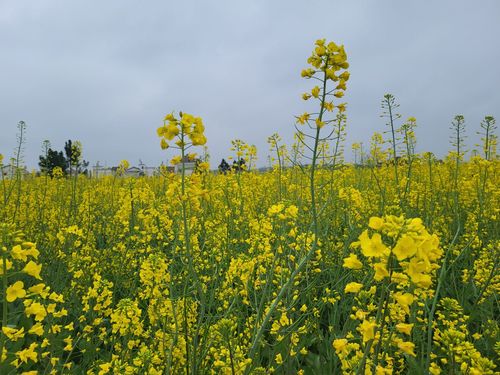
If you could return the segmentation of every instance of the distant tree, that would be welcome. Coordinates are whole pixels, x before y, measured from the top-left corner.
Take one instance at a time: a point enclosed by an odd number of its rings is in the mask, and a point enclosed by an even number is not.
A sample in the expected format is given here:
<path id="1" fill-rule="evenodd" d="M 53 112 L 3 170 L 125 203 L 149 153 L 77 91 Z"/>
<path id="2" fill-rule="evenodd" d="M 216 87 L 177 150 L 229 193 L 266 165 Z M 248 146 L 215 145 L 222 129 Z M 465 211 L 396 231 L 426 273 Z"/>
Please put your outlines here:
<path id="1" fill-rule="evenodd" d="M 67 164 L 66 159 L 62 151 L 56 151 L 49 148 L 46 151 L 45 155 L 39 155 L 39 166 L 42 172 L 48 174 L 52 176 L 52 172 L 55 167 L 60 167 L 65 175 L 67 172 Z"/>
<path id="2" fill-rule="evenodd" d="M 52 149 L 49 140 L 44 140 L 42 147 L 43 155 L 39 155 L 39 166 L 42 173 L 46 173 L 52 176 L 52 172 L 55 167 L 60 167 L 64 174 L 76 175 L 82 173 L 87 174 L 88 172 L 87 168 L 90 163 L 82 159 L 82 144 L 78 141 L 74 142 L 70 140 L 65 142 L 64 151 L 57 151 Z"/>
<path id="3" fill-rule="evenodd" d="M 238 173 L 246 170 L 246 163 L 244 159 L 243 158 L 239 158 L 236 162 L 236 160 L 233 161 L 232 169 Z"/>
<path id="4" fill-rule="evenodd" d="M 226 159 L 222 159 L 222 160 L 219 166 L 218 167 L 219 172 L 225 174 L 229 171 L 231 170 L 231 168 L 229 164 L 224 160 Z"/>
<path id="5" fill-rule="evenodd" d="M 82 159 L 82 146 L 81 142 L 77 141 L 73 142 L 69 139 L 65 144 L 64 149 L 66 157 L 67 168 L 69 169 L 69 173 L 70 175 L 83 173 L 87 175 L 87 168 L 90 163 Z"/>

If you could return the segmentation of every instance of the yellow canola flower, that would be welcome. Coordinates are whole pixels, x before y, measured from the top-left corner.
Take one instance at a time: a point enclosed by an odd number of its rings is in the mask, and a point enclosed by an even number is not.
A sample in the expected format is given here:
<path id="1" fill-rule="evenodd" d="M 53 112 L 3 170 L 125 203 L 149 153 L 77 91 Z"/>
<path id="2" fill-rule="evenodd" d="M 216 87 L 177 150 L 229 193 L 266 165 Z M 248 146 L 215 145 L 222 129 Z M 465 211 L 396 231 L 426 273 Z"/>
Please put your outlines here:
<path id="1" fill-rule="evenodd" d="M 195 117 L 193 123 L 194 123 L 193 132 L 198 133 L 203 133 L 205 129 L 201 117 Z"/>
<path id="2" fill-rule="evenodd" d="M 173 157 L 170 162 L 172 165 L 176 165 L 180 163 L 182 159 L 181 156 L 175 156 L 177 157 Z"/>
<path id="3" fill-rule="evenodd" d="M 39 265 L 32 261 L 31 261 L 27 263 L 23 270 L 25 273 L 36 278 L 37 279 L 42 280 L 40 274 L 42 266 L 43 265 Z"/>
<path id="4" fill-rule="evenodd" d="M 419 260 L 415 257 L 410 260 L 407 269 L 407 273 L 410 277 L 411 281 L 417 285 L 423 288 L 428 288 L 432 284 L 432 280 L 430 276 L 424 272 L 430 272 L 430 264 L 426 262 Z"/>
<path id="5" fill-rule="evenodd" d="M 189 161 L 193 161 L 197 158 L 197 154 L 195 153 L 189 153 L 186 155 Z"/>
<path id="6" fill-rule="evenodd" d="M 175 123 L 171 122 L 168 126 L 165 127 L 164 136 L 167 140 L 171 140 L 176 136 L 178 135 L 180 131 L 178 127 Z"/>
<path id="7" fill-rule="evenodd" d="M 384 221 L 382 218 L 378 217 L 371 217 L 369 220 L 369 227 L 375 230 L 379 230 L 383 227 L 384 223 Z"/>
<path id="8" fill-rule="evenodd" d="M 285 211 L 286 215 L 290 218 L 297 218 L 299 209 L 294 205 L 290 205 Z"/>
<path id="9" fill-rule="evenodd" d="M 281 353 L 278 353 L 275 357 L 275 359 L 276 363 L 280 365 L 283 364 L 283 361 Z"/>
<path id="10" fill-rule="evenodd" d="M 24 251 L 20 245 L 17 245 L 13 247 L 11 251 L 11 255 L 13 259 L 24 261 L 27 261 L 27 255 L 28 255 L 25 250 Z"/>
<path id="11" fill-rule="evenodd" d="M 335 73 L 337 69 L 331 69 L 331 68 L 326 70 L 326 74 L 327 78 L 333 81 L 338 81 L 339 77 L 335 75 Z"/>
<path id="12" fill-rule="evenodd" d="M 4 264 L 5 264 L 5 270 L 7 271 L 11 269 L 13 264 L 9 259 L 5 259 L 5 263 L 2 262 L 1 264 L 0 262 L 0 275 L 3 275 L 4 273 Z"/>
<path id="13" fill-rule="evenodd" d="M 440 375 L 442 373 L 441 369 L 437 364 L 433 362 L 430 366 L 429 369 L 429 373 L 433 375 Z"/>
<path id="14" fill-rule="evenodd" d="M 16 352 L 15 354 L 21 362 L 28 363 L 29 359 L 30 360 L 36 363 L 37 362 L 38 354 L 35 350 L 37 348 L 38 344 L 36 343 L 32 343 L 29 348 Z"/>
<path id="15" fill-rule="evenodd" d="M 310 116 L 310 114 L 306 112 L 300 116 L 297 117 L 297 122 L 300 124 L 304 124 L 309 120 Z"/>
<path id="16" fill-rule="evenodd" d="M 348 341 L 347 339 L 335 339 L 332 344 L 337 354 L 339 354 L 345 351 L 346 351 L 347 347 Z"/>
<path id="17" fill-rule="evenodd" d="M 283 312 L 281 315 L 281 316 L 279 321 L 282 327 L 287 326 L 291 324 L 292 323 L 290 319 L 288 317 L 286 312 Z"/>
<path id="18" fill-rule="evenodd" d="M 193 145 L 194 146 L 205 145 L 207 141 L 207 139 L 203 134 L 199 133 L 192 133 L 191 135 L 190 133 L 190 138 Z"/>
<path id="19" fill-rule="evenodd" d="M 387 277 L 389 277 L 389 273 L 387 269 L 386 264 L 383 262 L 378 262 L 373 265 L 373 267 L 375 271 L 374 279 L 377 281 L 380 281 Z"/>
<path id="20" fill-rule="evenodd" d="M 270 207 L 269 207 L 267 212 L 268 216 L 273 216 L 277 215 L 283 211 L 284 209 L 284 205 L 281 203 L 273 205 Z"/>
<path id="21" fill-rule="evenodd" d="M 379 365 L 377 365 L 375 374 L 378 375 L 392 375 L 393 373 L 392 368 L 385 368 Z"/>
<path id="22" fill-rule="evenodd" d="M 415 353 L 414 352 L 415 344 L 411 342 L 406 342 L 400 341 L 402 342 L 398 342 L 397 347 L 405 353 L 414 357 L 416 357 Z"/>
<path id="23" fill-rule="evenodd" d="M 124 170 L 128 169 L 130 167 L 130 163 L 126 160 L 121 160 L 118 167 L 119 169 Z"/>
<path id="24" fill-rule="evenodd" d="M 339 75 L 339 78 L 344 81 L 348 81 L 350 77 L 350 75 L 349 71 L 345 71 Z"/>
<path id="25" fill-rule="evenodd" d="M 5 327 L 2 327 L 2 332 L 7 336 L 10 341 L 16 341 L 19 339 L 23 338 L 25 335 L 24 329 L 23 327 L 19 329 L 13 328 L 7 326 L 3 326 Z"/>
<path id="26" fill-rule="evenodd" d="M 170 146 L 169 145 L 166 141 L 166 140 L 162 138 L 160 142 L 160 145 L 161 149 L 165 150 L 166 149 Z"/>
<path id="27" fill-rule="evenodd" d="M 180 122 L 183 129 L 185 133 L 189 133 L 189 127 L 193 124 L 194 120 L 194 116 L 190 114 L 186 113 L 181 113 L 181 118 Z"/>
<path id="28" fill-rule="evenodd" d="M 334 110 L 334 106 L 333 102 L 325 102 L 324 105 L 324 107 L 327 111 L 332 112 Z"/>
<path id="29" fill-rule="evenodd" d="M 199 171 L 209 171 L 210 167 L 210 164 L 207 162 L 203 162 L 199 163 L 197 167 Z"/>
<path id="30" fill-rule="evenodd" d="M 26 255 L 31 256 L 35 259 L 38 259 L 38 257 L 40 253 L 38 249 L 36 249 L 35 244 L 31 243 L 27 242 L 29 243 L 23 243 L 23 246 L 29 247 L 28 249 L 24 250 L 24 252 Z"/>
<path id="31" fill-rule="evenodd" d="M 409 231 L 417 232 L 424 231 L 425 229 L 423 222 L 421 218 L 411 218 L 413 219 L 409 219 L 408 222 L 407 227 Z"/>
<path id="32" fill-rule="evenodd" d="M 357 327 L 358 331 L 362 334 L 363 342 L 364 343 L 373 339 L 374 339 L 375 335 L 375 329 L 377 325 L 374 321 L 369 321 L 365 320 Z"/>
<path id="33" fill-rule="evenodd" d="M 409 307 L 414 301 L 414 297 L 412 294 L 408 293 L 401 293 L 399 292 L 394 294 L 394 297 L 396 301 L 403 309 L 408 315 L 409 313 Z"/>
<path id="34" fill-rule="evenodd" d="M 325 55 L 326 51 L 326 48 L 322 45 L 315 47 L 315 52 L 318 56 L 322 57 L 321 56 Z"/>
<path id="35" fill-rule="evenodd" d="M 34 302 L 29 305 L 29 306 L 25 307 L 25 313 L 27 316 L 34 315 L 37 322 L 41 321 L 47 316 L 47 312 L 44 306 L 38 302 Z"/>
<path id="36" fill-rule="evenodd" d="M 111 368 L 111 363 L 106 363 L 99 365 L 100 371 L 99 370 L 98 375 L 103 375 L 109 373 L 109 372 Z"/>
<path id="37" fill-rule="evenodd" d="M 436 234 L 428 235 L 418 246 L 416 254 L 416 257 L 422 259 L 427 262 L 434 262 L 438 260 L 442 256 L 443 252 L 439 247 L 439 239 Z"/>
<path id="38" fill-rule="evenodd" d="M 324 121 L 321 121 L 318 117 L 315 121 L 317 127 L 320 129 L 323 127 L 324 127 L 325 123 Z"/>
<path id="39" fill-rule="evenodd" d="M 63 342 L 67 345 L 62 349 L 65 351 L 71 351 L 73 348 L 73 339 L 69 336 L 65 338 L 64 337 Z"/>
<path id="40" fill-rule="evenodd" d="M 359 291 L 363 286 L 364 285 L 356 282 L 352 282 L 348 284 L 347 284 L 344 290 L 345 293 L 358 293 Z"/>
<path id="41" fill-rule="evenodd" d="M 44 332 L 44 330 L 43 325 L 39 322 L 32 326 L 28 332 L 28 333 L 33 334 L 40 336 L 42 336 Z"/>
<path id="42" fill-rule="evenodd" d="M 316 45 L 319 46 L 324 46 L 326 39 L 324 38 L 322 39 L 317 39 L 315 42 Z"/>
<path id="43" fill-rule="evenodd" d="M 26 292 L 24 289 L 24 283 L 21 281 L 17 281 L 12 285 L 7 288 L 6 293 L 6 298 L 7 302 L 12 302 L 19 298 L 23 298 L 26 296 Z"/>
<path id="44" fill-rule="evenodd" d="M 408 235 L 404 235 L 398 239 L 396 246 L 392 250 L 395 255 L 399 261 L 412 257 L 417 251 L 417 245 L 412 237 Z"/>
<path id="45" fill-rule="evenodd" d="M 358 258 L 356 254 L 352 253 L 347 257 L 343 259 L 343 266 L 344 268 L 353 269 L 362 269 L 363 265 L 359 259 Z"/>
<path id="46" fill-rule="evenodd" d="M 344 80 L 340 80 L 338 84 L 335 88 L 337 90 L 346 90 L 346 82 Z"/>
<path id="47" fill-rule="evenodd" d="M 376 233 L 370 238 L 366 229 L 359 237 L 359 244 L 361 248 L 362 253 L 367 257 L 377 257 L 388 256 L 390 252 L 388 248 L 383 244 L 381 236 L 379 233 Z"/>
<path id="48" fill-rule="evenodd" d="M 63 308 L 64 309 L 62 309 L 58 312 L 54 312 L 53 315 L 55 318 L 59 318 L 65 316 L 69 315 L 68 314 L 67 310 Z"/>
<path id="49" fill-rule="evenodd" d="M 164 121 L 176 121 L 176 120 L 173 114 L 171 113 L 169 114 L 167 114 L 164 119 Z"/>
<path id="50" fill-rule="evenodd" d="M 164 125 L 162 126 L 157 128 L 157 134 L 159 137 L 163 137 L 165 134 L 166 130 L 166 126 Z"/>
<path id="51" fill-rule="evenodd" d="M 310 68 L 306 69 L 303 69 L 301 72 L 301 76 L 305 78 L 310 78 L 314 75 L 316 71 L 314 69 Z"/>
<path id="52" fill-rule="evenodd" d="M 396 328 L 398 331 L 407 335 L 410 335 L 414 324 L 400 323 L 399 322 L 396 326 Z"/>
<path id="53" fill-rule="evenodd" d="M 28 291 L 34 294 L 40 294 L 44 291 L 45 285 L 44 283 L 40 283 L 38 284 L 37 284 L 28 288 Z"/>
<path id="54" fill-rule="evenodd" d="M 316 86 L 311 90 L 311 94 L 314 98 L 318 98 L 319 96 L 320 91 L 320 87 L 318 86 Z"/>
<path id="55" fill-rule="evenodd" d="M 335 42 L 331 41 L 332 42 L 329 42 L 327 46 L 328 50 L 332 53 L 335 53 L 339 51 L 339 47 Z"/>

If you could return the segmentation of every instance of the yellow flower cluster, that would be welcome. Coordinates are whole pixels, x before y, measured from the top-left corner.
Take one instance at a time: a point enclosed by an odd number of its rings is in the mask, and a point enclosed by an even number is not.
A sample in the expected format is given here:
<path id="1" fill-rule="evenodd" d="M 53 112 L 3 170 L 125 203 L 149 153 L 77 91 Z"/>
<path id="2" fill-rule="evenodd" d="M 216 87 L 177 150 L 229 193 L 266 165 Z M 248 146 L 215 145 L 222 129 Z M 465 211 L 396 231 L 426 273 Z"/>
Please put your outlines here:
<path id="1" fill-rule="evenodd" d="M 71 368 L 72 363 L 65 363 L 64 358 L 73 351 L 73 345 L 74 323 L 62 324 L 62 319 L 68 315 L 68 311 L 59 305 L 64 303 L 64 296 L 51 290 L 43 281 L 41 275 L 42 266 L 39 262 L 40 252 L 32 242 L 24 241 L 24 234 L 10 225 L 4 223 L 0 225 L 0 237 L 3 243 L 1 250 L 2 260 L 0 267 L 0 274 L 4 281 L 4 300 L 2 308 L 3 315 L 0 341 L 1 371 L 18 373 L 43 367 L 51 374 L 59 373 L 64 368 Z"/>
<path id="2" fill-rule="evenodd" d="M 302 70 L 301 76 L 307 78 L 317 78 L 321 84 L 313 87 L 310 92 L 307 92 L 302 95 L 303 100 L 308 100 L 312 98 L 319 100 L 321 104 L 320 114 L 313 119 L 311 114 L 307 112 L 297 117 L 297 122 L 302 125 L 314 120 L 314 124 L 317 128 L 321 128 L 333 120 L 326 120 L 323 116 L 323 111 L 332 112 L 336 107 L 341 114 L 345 111 L 346 103 L 334 104 L 330 97 L 342 98 L 346 89 L 346 84 L 351 74 L 346 70 L 349 66 L 346 53 L 343 45 L 338 46 L 336 43 L 332 42 L 327 43 L 325 39 L 316 40 L 316 46 L 312 54 L 307 61 L 312 67 Z M 336 85 L 333 89 L 329 89 L 326 84 L 330 81 Z"/>
<path id="3" fill-rule="evenodd" d="M 187 113 L 179 112 L 179 118 L 177 118 L 172 114 L 167 114 L 164 119 L 164 125 L 157 129 L 157 133 L 161 140 L 161 148 L 166 150 L 169 146 L 168 141 L 171 141 L 175 138 L 177 138 L 175 144 L 180 148 L 187 146 L 191 144 L 194 146 L 205 145 L 207 140 L 204 134 L 204 130 L 205 130 L 202 119 Z"/>
<path id="4" fill-rule="evenodd" d="M 432 279 L 443 252 L 439 247 L 439 240 L 436 235 L 431 235 L 424 227 L 421 218 L 406 219 L 392 215 L 381 217 L 370 217 L 368 225 L 370 229 L 364 230 L 351 247 L 361 253 L 353 252 L 343 260 L 343 267 L 352 270 L 356 276 L 362 276 L 362 272 L 370 272 L 375 284 L 364 278 L 363 282 L 369 286 L 365 289 L 363 283 L 354 281 L 346 284 L 344 294 L 353 293 L 356 302 L 351 319 L 359 322 L 355 330 L 349 334 L 348 338 L 355 339 L 359 334 L 360 342 L 349 343 L 347 338 L 334 339 L 333 346 L 342 363 L 345 372 L 392 373 L 396 365 L 405 359 L 403 355 L 415 357 L 415 345 L 410 339 L 414 325 L 424 323 L 415 318 L 428 293 L 425 291 L 432 286 Z"/>
<path id="5" fill-rule="evenodd" d="M 393 178 L 391 165 L 371 170 L 350 166 L 334 171 L 320 169 L 317 176 L 325 206 L 320 212 L 319 244 L 305 270 L 299 273 L 270 318 L 268 327 L 253 359 L 248 355 L 256 332 L 284 284 L 315 240 L 307 218 L 310 211 L 310 194 L 305 187 L 309 179 L 297 168 L 275 169 L 267 173 L 190 175 L 185 181 L 185 195 L 181 194 L 182 179 L 174 174 L 136 179 L 77 179 L 76 210 L 71 209 L 72 180 L 33 178 L 22 185 L 20 220 L 39 245 L 34 246 L 10 225 L 1 239 L 6 262 L 0 272 L 8 277 L 4 297 L 9 319 L 2 327 L 4 342 L 2 371 L 26 372 L 48 368 L 47 372 L 69 372 L 66 366 L 81 366 L 88 374 L 127 373 L 186 373 L 186 368 L 215 373 L 241 373 L 247 371 L 321 373 L 326 367 L 332 373 L 357 373 L 363 365 L 366 373 L 406 373 L 416 361 L 422 369 L 429 355 L 429 372 L 463 371 L 452 362 L 468 363 L 465 371 L 491 371 L 499 329 L 492 312 L 498 283 L 495 271 L 495 226 L 496 204 L 487 204 L 480 213 L 478 199 L 473 197 L 476 184 L 464 182 L 484 178 L 473 164 L 463 163 L 462 205 L 468 209 L 468 221 L 452 247 L 454 212 L 444 211 L 449 203 L 439 191 L 446 191 L 446 178 L 434 180 L 432 191 L 429 187 L 430 176 L 449 173 L 450 165 L 431 161 L 432 175 L 428 173 L 428 161 L 416 161 L 412 168 L 422 183 L 414 182 L 408 204 L 426 220 L 402 218 L 394 189 L 388 189 L 382 201 L 377 185 L 367 183 L 374 174 L 386 179 Z M 497 177 L 492 173 L 492 182 L 485 183 L 486 197 L 498 196 Z M 438 243 L 448 243 L 447 275 L 440 276 L 444 255 Z M 468 297 L 459 301 L 462 291 L 453 297 L 461 304 L 446 302 L 443 293 L 453 295 L 455 290 L 467 290 Z M 182 204 L 186 206 L 186 223 L 191 236 L 186 248 Z M 16 207 L 13 201 L 1 212 L 12 213 Z M 373 216 L 382 208 L 394 215 Z M 447 345 L 454 345 L 454 355 L 446 351 Z M 435 316 L 430 314 L 436 296 Z M 43 213 L 44 225 L 37 221 Z M 282 182 L 280 199 L 279 176 Z"/>
<path id="6" fill-rule="evenodd" d="M 470 340 L 477 341 L 481 339 L 481 334 L 475 334 L 469 338 L 467 334 L 467 326 L 468 316 L 463 315 L 463 309 L 457 301 L 451 298 L 444 298 L 440 301 L 437 313 L 436 326 L 433 337 L 437 349 L 432 354 L 433 361 L 429 370 L 431 374 L 436 375 L 448 373 L 489 374 L 495 374 L 495 364 L 486 357 L 485 359 Z"/>
<path id="7" fill-rule="evenodd" d="M 418 287 L 429 288 L 432 283 L 431 273 L 439 266 L 437 264 L 443 253 L 439 246 L 439 240 L 436 235 L 430 235 L 422 224 L 422 220 L 418 218 L 405 220 L 401 217 L 387 216 L 383 218 L 375 217 L 370 218 L 369 227 L 375 232 L 370 236 L 368 230 L 363 231 L 358 240 L 351 245 L 355 249 L 360 249 L 363 256 L 367 258 L 375 273 L 374 280 L 380 281 L 390 277 L 392 282 L 396 282 L 403 285 L 410 281 Z M 356 256 L 354 252 L 350 257 L 344 260 L 345 268 L 351 268 L 350 262 L 354 262 L 354 267 L 359 267 Z M 394 245 L 388 247 L 384 242 L 382 236 Z"/>

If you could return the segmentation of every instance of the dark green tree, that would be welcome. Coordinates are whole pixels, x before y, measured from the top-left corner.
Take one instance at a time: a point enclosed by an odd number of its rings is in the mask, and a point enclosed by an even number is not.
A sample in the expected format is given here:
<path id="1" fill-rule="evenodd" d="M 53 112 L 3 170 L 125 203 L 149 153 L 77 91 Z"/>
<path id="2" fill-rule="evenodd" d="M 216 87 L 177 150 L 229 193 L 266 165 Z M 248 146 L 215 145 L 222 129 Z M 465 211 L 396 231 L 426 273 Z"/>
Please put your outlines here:
<path id="1" fill-rule="evenodd" d="M 56 151 L 49 148 L 46 151 L 45 155 L 39 155 L 39 166 L 42 173 L 47 173 L 52 176 L 53 169 L 56 167 L 60 167 L 65 175 L 67 172 L 67 164 L 66 159 L 62 151 Z"/>

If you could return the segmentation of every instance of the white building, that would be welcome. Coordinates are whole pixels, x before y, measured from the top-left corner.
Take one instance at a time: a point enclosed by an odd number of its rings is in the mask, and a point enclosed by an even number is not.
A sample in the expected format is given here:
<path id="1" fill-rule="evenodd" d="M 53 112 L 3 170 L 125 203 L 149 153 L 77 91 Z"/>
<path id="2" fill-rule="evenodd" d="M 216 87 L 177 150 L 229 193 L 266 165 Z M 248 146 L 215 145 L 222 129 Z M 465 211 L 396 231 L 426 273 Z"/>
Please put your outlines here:
<path id="1" fill-rule="evenodd" d="M 179 174 L 183 173 L 182 172 L 183 165 L 184 163 L 184 171 L 185 175 L 190 175 L 195 171 L 197 163 L 199 162 L 199 159 L 191 160 L 190 161 L 187 157 L 183 157 L 185 158 L 179 163 L 175 165 L 174 169 L 174 173 Z"/>
<path id="2" fill-rule="evenodd" d="M 22 177 L 23 177 L 29 174 L 28 170 L 27 170 L 26 166 L 20 167 L 18 168 L 13 165 L 9 164 L 1 167 L 1 173 L 0 177 L 11 178 L 17 177 L 16 176 L 17 171 L 19 171 L 21 176 Z"/>

